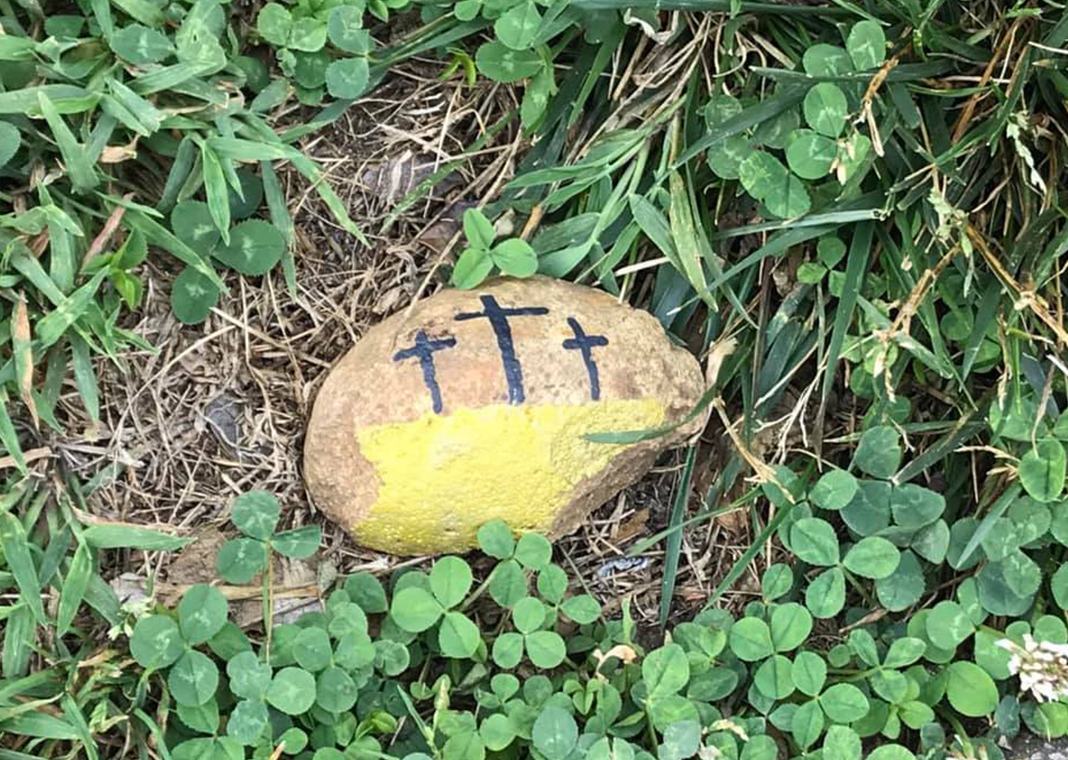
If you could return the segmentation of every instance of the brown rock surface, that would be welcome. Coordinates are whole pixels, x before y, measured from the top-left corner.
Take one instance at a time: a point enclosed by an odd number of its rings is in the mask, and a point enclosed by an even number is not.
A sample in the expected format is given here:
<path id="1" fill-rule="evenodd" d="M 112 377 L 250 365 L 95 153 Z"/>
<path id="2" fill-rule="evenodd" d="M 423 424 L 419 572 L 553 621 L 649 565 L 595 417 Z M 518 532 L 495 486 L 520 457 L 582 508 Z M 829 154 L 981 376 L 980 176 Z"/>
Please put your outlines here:
<path id="1" fill-rule="evenodd" d="M 598 444 L 584 440 L 584 434 L 654 428 L 683 420 L 704 391 L 701 371 L 693 355 L 673 345 L 652 315 L 620 304 L 604 292 L 543 277 L 524 280 L 497 278 L 472 291 L 445 290 L 370 329 L 331 371 L 316 399 L 305 442 L 305 476 L 312 498 L 329 518 L 351 530 L 361 545 L 405 555 L 463 550 L 475 546 L 475 530 L 486 521 L 501 517 L 517 530 L 540 530 L 558 536 L 574 530 L 590 511 L 650 469 L 658 453 L 696 431 L 700 419 L 661 438 L 630 445 Z"/>

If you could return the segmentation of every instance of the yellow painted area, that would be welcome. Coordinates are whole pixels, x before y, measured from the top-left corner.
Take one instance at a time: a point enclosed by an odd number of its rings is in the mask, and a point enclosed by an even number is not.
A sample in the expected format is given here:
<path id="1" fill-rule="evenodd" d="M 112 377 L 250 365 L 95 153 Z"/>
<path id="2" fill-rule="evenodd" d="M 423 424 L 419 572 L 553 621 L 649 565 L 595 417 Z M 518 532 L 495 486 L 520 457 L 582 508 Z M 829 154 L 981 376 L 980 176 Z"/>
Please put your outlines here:
<path id="1" fill-rule="evenodd" d="M 358 438 L 363 456 L 376 467 L 380 480 L 377 501 L 353 531 L 360 544 L 386 551 L 413 554 L 462 550 L 474 546 L 477 528 L 493 518 L 505 519 L 514 529 L 548 531 L 558 511 L 569 502 L 573 489 L 581 480 L 600 471 L 627 446 L 590 443 L 581 437 L 588 433 L 656 427 L 664 422 L 664 407 L 658 399 L 600 401 L 578 406 L 527 405 L 517 406 L 500 405 L 462 409 L 447 415 L 429 413 L 411 422 L 378 426 L 360 431 Z"/>

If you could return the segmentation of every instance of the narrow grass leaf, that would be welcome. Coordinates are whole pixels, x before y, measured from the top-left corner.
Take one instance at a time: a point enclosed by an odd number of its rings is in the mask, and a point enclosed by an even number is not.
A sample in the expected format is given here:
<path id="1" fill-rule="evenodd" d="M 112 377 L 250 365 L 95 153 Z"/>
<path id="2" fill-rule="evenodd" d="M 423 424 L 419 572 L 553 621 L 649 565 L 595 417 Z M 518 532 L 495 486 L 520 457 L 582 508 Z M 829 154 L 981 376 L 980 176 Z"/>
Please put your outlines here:
<path id="1" fill-rule="evenodd" d="M 77 741 L 80 737 L 76 728 L 67 721 L 39 710 L 0 721 L 0 733 L 4 733 L 42 739 L 48 739 L 64 741 Z"/>
<path id="2" fill-rule="evenodd" d="M 7 454 L 11 456 L 21 474 L 28 474 L 28 467 L 16 432 L 8 411 L 7 395 L 2 386 L 0 386 L 0 440 Z"/>
<path id="3" fill-rule="evenodd" d="M 848 257 L 844 284 L 835 315 L 830 344 L 827 351 L 827 363 L 822 385 L 820 409 L 817 419 L 822 429 L 822 413 L 832 388 L 844 342 L 851 323 L 865 273 L 867 268 L 875 226 L 870 222 L 862 222 L 855 227 Z M 815 436 L 818 446 L 820 435 L 818 431 Z"/>
<path id="4" fill-rule="evenodd" d="M 763 549 L 763 548 L 799 501 L 794 503 L 787 502 L 777 511 L 775 515 L 755 538 L 743 554 L 738 558 L 707 600 L 704 610 L 712 608 L 718 600 L 745 571 L 749 564 Z"/>
<path id="5" fill-rule="evenodd" d="M 796 6 L 771 3 L 730 0 L 573 0 L 570 4 L 571 8 L 592 11 L 635 9 L 695 11 L 729 13 L 733 14 L 744 13 L 782 15 L 814 15 L 832 17 L 848 17 L 856 15 L 866 18 L 870 17 L 863 10 L 850 3 L 836 2 L 843 7 L 835 8 L 823 6 Z"/>
<path id="6" fill-rule="evenodd" d="M 995 502 L 966 545 L 956 563 L 956 567 L 962 567 L 974 551 L 982 542 L 1021 493 L 1022 487 L 1018 482 L 1009 487 Z"/>
<path id="7" fill-rule="evenodd" d="M 79 543 L 72 560 L 63 585 L 57 615 L 56 634 L 59 638 L 67 633 L 82 602 L 92 573 L 92 559 L 90 550 L 85 543 Z"/>
<path id="8" fill-rule="evenodd" d="M 86 89 L 72 85 L 52 84 L 24 88 L 7 92 L 0 93 L 0 114 L 6 115 L 19 114 L 24 115 L 39 108 L 39 99 L 42 94 L 48 97 L 55 103 L 61 103 L 65 101 L 77 101 L 90 97 L 94 98 Z M 63 111 L 62 107 L 57 107 L 57 111 Z"/>
<path id="9" fill-rule="evenodd" d="M 677 579 L 677 574 L 682 543 L 682 533 L 679 528 L 682 524 L 689 498 L 692 475 L 695 462 L 696 446 L 692 446 L 688 449 L 686 459 L 676 491 L 668 526 L 669 534 L 666 542 L 659 614 L 659 622 L 661 630 L 665 629 L 670 612 Z"/>
<path id="10" fill-rule="evenodd" d="M 71 346 L 72 365 L 77 388 L 80 396 L 91 419 L 95 422 L 100 421 L 100 406 L 98 385 L 89 345 L 80 335 L 73 333 L 67 337 Z"/>
<path id="11" fill-rule="evenodd" d="M 118 625 L 123 616 L 122 605 L 115 591 L 99 574 L 93 573 L 84 594 L 84 601 L 106 621 L 112 626 Z"/>
<path id="12" fill-rule="evenodd" d="M 179 144 L 157 207 L 162 213 L 169 213 L 177 201 L 183 186 L 197 162 L 199 155 L 196 144 L 190 136 L 185 136 Z"/>
<path id="13" fill-rule="evenodd" d="M 92 303 L 100 285 L 108 274 L 107 270 L 100 270 L 91 280 L 80 287 L 67 297 L 44 317 L 37 322 L 36 328 L 37 338 L 41 348 L 47 348 L 57 342 L 75 322 L 83 316 Z"/>
<path id="14" fill-rule="evenodd" d="M 38 104 L 59 149 L 68 174 L 75 189 L 82 191 L 90 190 L 98 184 L 99 179 L 84 147 L 79 144 L 45 92 L 38 92 Z"/>
<path id="15" fill-rule="evenodd" d="M 22 601 L 7 617 L 3 631 L 3 647 L 0 653 L 0 666 L 5 677 L 12 678 L 24 675 L 28 670 L 30 658 L 33 652 L 36 625 L 34 615 L 26 603 Z"/>
<path id="16" fill-rule="evenodd" d="M 91 546 L 100 549 L 128 548 L 147 551 L 174 551 L 190 543 L 195 539 L 175 536 L 152 529 L 131 525 L 95 525 L 86 529 L 83 534 L 85 541 Z"/>
<path id="17" fill-rule="evenodd" d="M 758 104 L 745 109 L 740 113 L 717 125 L 702 138 L 694 142 L 675 161 L 671 169 L 678 169 L 712 146 L 724 141 L 732 135 L 739 134 L 770 120 L 801 102 L 808 89 L 808 85 L 791 87 L 771 97 L 763 99 Z"/>
<path id="18" fill-rule="evenodd" d="M 136 119 L 140 129 L 135 130 L 147 136 L 158 131 L 165 117 L 164 113 L 158 109 L 149 101 L 118 80 L 113 79 L 108 82 L 115 101 L 119 104 Z"/>
<path id="19" fill-rule="evenodd" d="M 679 263 L 684 273 L 697 294 L 711 309 L 715 310 L 715 303 L 708 290 L 686 186 L 679 172 L 672 172 L 670 179 L 670 193 L 671 199 L 669 215 L 671 234 L 675 244 Z"/>
<path id="20" fill-rule="evenodd" d="M 984 422 L 976 421 L 976 418 L 983 419 L 986 407 L 985 405 L 971 411 L 955 423 L 951 429 L 904 466 L 890 480 L 895 484 L 907 483 L 958 449 L 963 442 L 970 439 L 981 432 L 985 426 Z"/>
<path id="21" fill-rule="evenodd" d="M 229 245 L 230 239 L 231 212 L 228 189 L 220 160 L 217 154 L 206 143 L 201 146 L 201 162 L 207 200 L 208 209 L 225 245 Z"/>
<path id="22" fill-rule="evenodd" d="M 159 26 L 163 20 L 163 14 L 159 6 L 147 0 L 112 0 L 116 6 L 122 10 L 128 15 L 148 27 L 155 28 Z"/>
<path id="23" fill-rule="evenodd" d="M 46 621 L 41 595 L 41 589 L 36 566 L 29 550 L 29 539 L 21 522 L 11 512 L 5 512 L 0 515 L 0 547 L 3 551 L 8 567 L 14 577 L 24 604 L 28 607 L 39 624 L 44 625 Z"/>
<path id="24" fill-rule="evenodd" d="M 349 216 L 346 207 L 330 186 L 325 175 L 313 160 L 303 155 L 300 155 L 291 159 L 292 164 L 304 177 L 310 181 L 324 203 L 331 212 L 337 222 L 363 245 L 368 246 L 369 242 Z"/>
<path id="25" fill-rule="evenodd" d="M 674 263 L 678 261 L 678 255 L 672 240 L 671 229 L 667 220 L 657 207 L 645 198 L 638 195 L 631 195 L 628 199 L 631 213 L 641 230 L 657 247 L 660 251 Z"/>
<path id="26" fill-rule="evenodd" d="M 300 152 L 291 146 L 275 142 L 258 141 L 229 137 L 214 137 L 206 141 L 206 145 L 220 157 L 238 161 L 253 161 L 298 160 L 303 157 Z"/>
<path id="27" fill-rule="evenodd" d="M 97 749 L 97 743 L 80 708 L 70 694 L 63 694 L 60 702 L 65 718 L 81 740 L 82 748 L 89 760 L 99 760 L 99 755 Z"/>
<path id="28" fill-rule="evenodd" d="M 282 266 L 287 288 L 290 294 L 296 294 L 297 290 L 295 262 L 293 252 L 293 246 L 295 238 L 294 224 L 278 176 L 269 160 L 262 160 L 260 164 L 264 193 L 271 222 L 282 234 L 286 244 L 281 260 Z"/>
<path id="29" fill-rule="evenodd" d="M 714 387 L 707 389 L 694 408 L 685 418 L 674 424 L 657 428 L 629 431 L 590 433 L 583 435 L 585 440 L 595 443 L 618 444 L 631 444 L 654 439 L 668 434 L 692 421 L 703 414 L 717 396 L 718 390 Z"/>
<path id="30" fill-rule="evenodd" d="M 33 388 L 34 368 L 31 343 L 32 337 L 25 295 L 19 292 L 19 297 L 15 304 L 14 314 L 11 332 L 16 375 L 19 392 L 23 402 L 31 416 L 34 427 L 39 428 L 38 415 L 33 395 Z"/>
<path id="31" fill-rule="evenodd" d="M 173 90 L 206 72 L 212 68 L 214 64 L 197 62 L 180 62 L 172 65 L 162 67 L 141 75 L 131 83 L 131 90 L 142 96 L 146 96 L 167 90 Z"/>
<path id="32" fill-rule="evenodd" d="M 61 530 L 50 532 L 48 544 L 38 566 L 38 577 L 42 588 L 47 588 L 58 571 L 60 566 L 67 557 L 73 538 L 72 532 L 68 526 L 64 526 Z M 36 498 L 40 498 L 39 494 Z"/>
<path id="33" fill-rule="evenodd" d="M 125 219 L 131 227 L 143 233 L 149 242 L 166 250 L 184 263 L 191 267 L 214 284 L 220 291 L 225 293 L 229 291 L 214 269 L 195 251 L 179 239 L 175 235 L 144 213 L 136 211 L 126 213 Z"/>
<path id="34" fill-rule="evenodd" d="M 110 5 L 110 0 L 91 0 L 91 9 L 96 20 L 105 39 L 110 39 L 114 33 L 114 25 Z"/>
<path id="35" fill-rule="evenodd" d="M 972 332 L 965 347 L 961 374 L 962 380 L 968 377 L 978 357 L 980 349 L 987 335 L 988 330 L 994 322 L 1000 303 L 1002 288 L 1000 283 L 993 278 L 984 292 L 975 315 Z"/>

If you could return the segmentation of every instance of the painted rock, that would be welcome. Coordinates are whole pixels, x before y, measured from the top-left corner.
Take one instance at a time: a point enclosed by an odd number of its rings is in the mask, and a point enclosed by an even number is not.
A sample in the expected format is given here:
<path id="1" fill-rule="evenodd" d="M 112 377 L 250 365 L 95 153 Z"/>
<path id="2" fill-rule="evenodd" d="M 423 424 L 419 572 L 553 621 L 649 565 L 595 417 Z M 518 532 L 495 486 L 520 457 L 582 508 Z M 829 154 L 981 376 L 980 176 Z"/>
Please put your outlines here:
<path id="1" fill-rule="evenodd" d="M 400 555 L 463 551 L 475 546 L 478 527 L 499 517 L 518 531 L 535 530 L 555 537 L 575 530 L 592 510 L 649 471 L 658 453 L 696 431 L 698 419 L 666 436 L 633 444 L 605 444 L 586 441 L 585 434 L 651 429 L 680 421 L 690 413 L 703 392 L 702 373 L 694 356 L 671 342 L 652 315 L 621 304 L 604 292 L 544 277 L 523 280 L 493 279 L 476 291 L 445 290 L 370 329 L 329 374 L 315 402 L 306 437 L 304 459 L 306 482 L 314 502 L 329 518 L 350 530 L 360 545 Z"/>

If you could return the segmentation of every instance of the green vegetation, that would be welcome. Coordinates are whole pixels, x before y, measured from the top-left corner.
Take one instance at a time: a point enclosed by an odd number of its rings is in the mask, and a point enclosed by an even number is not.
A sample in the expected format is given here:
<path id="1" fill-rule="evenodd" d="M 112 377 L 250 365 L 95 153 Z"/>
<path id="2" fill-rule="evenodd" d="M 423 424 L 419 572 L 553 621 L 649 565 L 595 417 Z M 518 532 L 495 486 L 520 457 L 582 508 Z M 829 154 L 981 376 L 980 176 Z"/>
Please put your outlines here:
<path id="1" fill-rule="evenodd" d="M 464 213 L 463 228 L 468 244 L 457 261 L 452 276 L 452 285 L 463 288 L 475 287 L 495 270 L 502 274 L 517 277 L 529 277 L 536 273 L 538 265 L 537 255 L 533 248 L 523 238 L 512 238 L 496 243 L 497 234 L 493 226 L 479 209 L 469 209 Z"/>
<path id="2" fill-rule="evenodd" d="M 760 594 L 737 619 L 724 609 L 710 609 L 673 628 L 662 646 L 643 647 L 625 601 L 621 619 L 605 620 L 594 597 L 569 591 L 574 579 L 552 560 L 553 546 L 535 533 L 515 538 L 503 522 L 490 522 L 479 531 L 479 546 L 494 562 L 477 585 L 471 565 L 460 557 L 440 557 L 427 571 L 398 572 L 387 587 L 364 571 L 325 588 L 323 611 L 304 614 L 295 624 L 274 624 L 266 605 L 263 638 L 253 639 L 228 619 L 228 599 L 210 584 L 189 587 L 174 610 L 143 604 L 124 625 L 115 595 L 93 570 L 100 548 L 170 549 L 184 542 L 159 533 L 128 527 L 81 527 L 66 508 L 67 521 L 31 520 L 53 529 L 31 533 L 8 511 L 0 535 L 7 565 L 4 581 L 18 590 L 20 601 L 6 609 L 0 730 L 29 742 L 25 747 L 41 757 L 123 735 L 142 748 L 162 739 L 174 758 L 269 757 L 276 751 L 317 760 L 379 758 L 462 760 L 481 757 L 577 758 L 581 757 L 688 758 L 715 750 L 729 757 L 774 759 L 785 741 L 795 753 L 819 750 L 823 757 L 861 760 L 863 741 L 880 737 L 873 754 L 883 758 L 938 757 L 945 749 L 998 756 L 994 737 L 1025 725 L 1039 734 L 1062 735 L 1068 730 L 1068 708 L 1061 702 L 1018 701 L 1011 687 L 1010 651 L 997 642 L 1009 638 L 1023 651 L 1028 637 L 1064 644 L 1067 638 L 1068 577 L 1060 570 L 1046 595 L 1010 560 L 987 561 L 1005 572 L 967 577 L 951 596 L 905 620 L 867 623 L 858 619 L 830 650 L 811 645 L 815 621 L 840 614 L 848 583 L 866 598 L 873 592 L 888 612 L 911 607 L 924 592 L 924 563 L 964 568 L 977 563 L 968 548 L 982 530 L 973 519 L 965 532 L 945 529 L 942 498 L 924 488 L 858 480 L 845 471 L 831 471 L 804 493 L 799 484 L 767 494 L 791 518 L 779 526 L 780 536 L 805 567 L 826 568 L 799 578 L 787 564 L 773 564 L 763 573 Z M 275 533 L 280 505 L 268 493 L 252 492 L 235 499 L 232 515 L 241 535 L 221 547 L 216 564 L 225 580 L 248 582 L 265 569 L 271 552 L 305 558 L 319 546 L 317 527 Z M 1030 500 L 1016 503 L 998 541 L 987 531 L 976 552 L 1018 557 L 1021 564 L 1066 550 L 1068 517 Z M 927 525 L 905 550 L 879 535 L 840 543 L 831 524 L 809 513 L 857 510 L 855 519 Z M 858 469 L 876 477 L 900 464 L 900 447 L 890 428 L 871 428 L 858 448 Z M 141 674 L 119 666 L 114 649 L 93 651 L 93 616 L 77 614 L 83 600 L 124 634 Z M 39 625 L 54 632 L 53 666 L 25 676 Z M 95 662 L 90 678 L 75 674 L 75 693 L 64 687 L 64 664 Z M 37 516 L 49 493 L 15 492 L 29 519 Z M 54 619 L 38 607 L 42 588 L 55 587 L 61 599 Z M 968 737 L 964 721 L 994 716 L 992 734 Z M 1037 611 L 1001 630 L 993 622 L 1017 616 L 1004 605 Z M 82 641 L 78 651 L 63 645 L 68 632 Z M 58 700 L 62 712 L 44 710 Z"/>
<path id="3" fill-rule="evenodd" d="M 456 760 L 610 758 L 1001 759 L 1003 743 L 1026 729 L 1052 738 L 1068 735 L 1067 333 L 1063 315 L 1068 157 L 1068 12 L 1059 4 L 899 0 L 795 4 L 721 0 L 301 0 L 244 8 L 214 1 L 85 0 L 76 4 L 0 1 L 0 445 L 17 470 L 0 493 L 0 760 L 71 757 L 238 760 L 248 758 Z M 448 557 L 380 579 L 363 573 L 323 585 L 324 610 L 283 625 L 273 621 L 274 562 L 313 555 L 321 542 L 315 526 L 277 532 L 282 508 L 264 491 L 239 496 L 230 515 L 238 534 L 220 549 L 215 570 L 224 584 L 260 583 L 263 627 L 239 628 L 219 587 L 194 585 L 171 610 L 154 599 L 123 604 L 108 583 L 133 552 L 174 552 L 186 539 L 91 517 L 82 486 L 62 474 L 41 478 L 22 454 L 38 428 L 61 435 L 63 386 L 71 378 L 90 420 L 99 422 L 102 393 L 93 360 L 151 346 L 122 324 L 143 302 L 148 259 L 170 273 L 171 309 L 184 324 L 205 321 L 233 278 L 281 274 L 295 289 L 294 229 L 279 173 L 286 164 L 305 178 L 355 244 L 362 237 L 316 164 L 298 147 L 415 55 L 432 60 L 457 87 L 515 85 L 517 106 L 486 125 L 471 154 L 513 129 L 526 148 L 500 192 L 463 216 L 466 244 L 448 275 L 455 286 L 474 287 L 491 274 L 564 276 L 634 300 L 719 370 L 696 415 L 713 410 L 709 435 L 732 440 L 714 480 L 696 477 L 708 447 L 690 445 L 666 529 L 631 546 L 633 555 L 664 545 L 660 631 L 639 631 L 624 599 L 620 617 L 605 618 L 588 587 L 556 564 L 548 541 L 489 523 L 479 534 L 483 557 Z M 671 621 L 684 533 L 729 510 L 745 515 L 750 543 L 692 620 Z M 383 222 L 384 231 L 458 166 L 456 159 L 418 186 Z M 626 443 L 662 431 L 588 431 L 594 441 Z M 724 596 L 745 574 L 761 582 L 746 604 Z M 791 553 L 791 564 L 762 561 L 771 542 Z M 693 513 L 690 484 L 711 483 Z"/>

